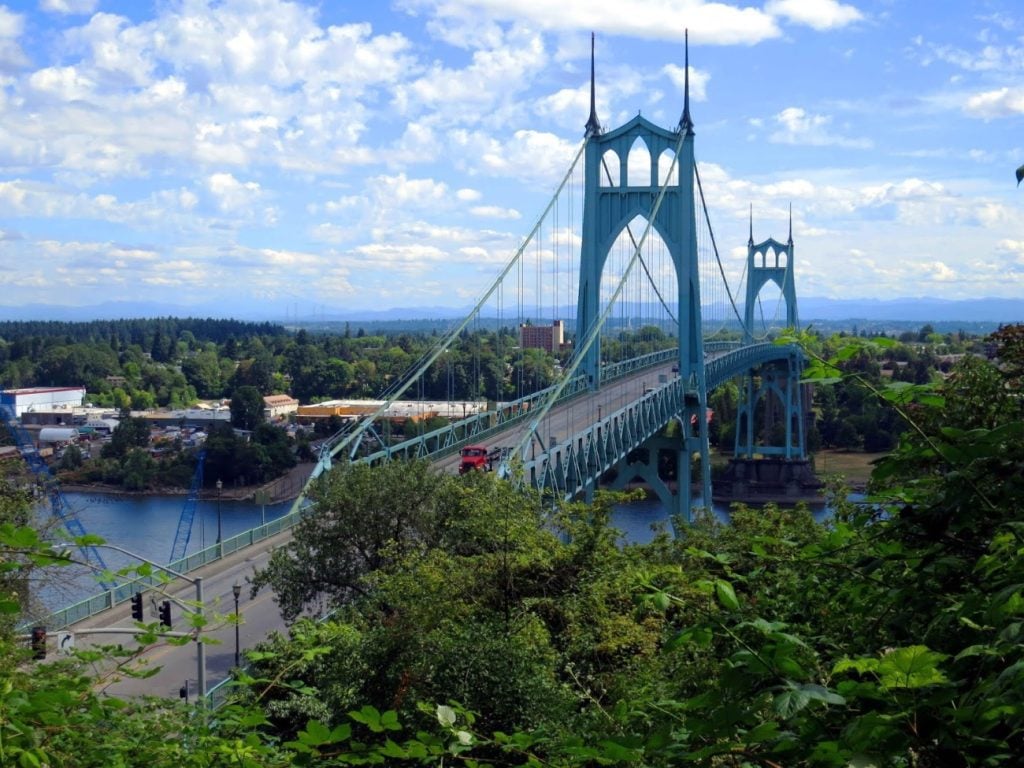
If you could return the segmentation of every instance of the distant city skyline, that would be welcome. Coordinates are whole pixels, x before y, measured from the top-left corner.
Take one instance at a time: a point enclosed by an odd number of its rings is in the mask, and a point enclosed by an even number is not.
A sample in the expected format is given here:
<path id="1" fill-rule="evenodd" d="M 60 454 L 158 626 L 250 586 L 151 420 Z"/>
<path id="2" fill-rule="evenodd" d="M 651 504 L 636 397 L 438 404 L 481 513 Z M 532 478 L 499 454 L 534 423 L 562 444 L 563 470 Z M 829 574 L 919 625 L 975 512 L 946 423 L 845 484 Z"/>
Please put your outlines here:
<path id="1" fill-rule="evenodd" d="M 747 5 L 699 0 L 541 3 L 536 0 L 406 0 L 366 4 L 231 0 L 40 0 L 0 4 L 0 305 L 90 305 L 126 301 L 224 309 L 224 314 L 264 316 L 353 314 L 395 307 L 469 307 L 518 245 L 572 158 L 588 115 L 590 32 L 597 35 L 597 112 L 603 126 L 615 127 L 639 112 L 660 125 L 675 126 L 682 106 L 683 29 L 690 28 L 691 94 L 697 156 L 715 231 L 732 283 L 742 271 L 751 205 L 755 240 L 785 237 L 792 203 L 798 296 L 886 299 L 915 295 L 953 299 L 1024 296 L 1024 189 L 1016 189 L 1014 171 L 1024 160 L 1024 19 L 1013 2 L 958 4 L 773 0 Z"/>

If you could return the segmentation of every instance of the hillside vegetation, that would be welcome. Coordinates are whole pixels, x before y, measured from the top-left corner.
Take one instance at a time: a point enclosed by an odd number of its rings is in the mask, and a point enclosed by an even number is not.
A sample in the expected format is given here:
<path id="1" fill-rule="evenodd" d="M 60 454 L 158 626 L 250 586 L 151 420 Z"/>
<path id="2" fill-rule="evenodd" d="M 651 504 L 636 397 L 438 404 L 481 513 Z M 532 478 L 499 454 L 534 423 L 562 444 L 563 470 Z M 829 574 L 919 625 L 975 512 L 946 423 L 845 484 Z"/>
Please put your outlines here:
<path id="1" fill-rule="evenodd" d="M 251 652 L 234 701 L 211 717 L 172 702 L 121 702 L 101 695 L 87 658 L 33 664 L 6 633 L 0 666 L 0 764 L 94 766 L 249 766 L 389 764 L 803 766 L 1016 766 L 1024 749 L 1024 520 L 1024 424 L 1021 403 L 1024 330 L 1013 326 L 996 334 L 1000 363 L 966 357 L 942 385 L 860 381 L 904 421 L 897 448 L 872 473 L 872 501 L 857 507 L 838 502 L 834 521 L 818 526 L 802 511 L 735 509 L 731 526 L 703 519 L 674 539 L 664 536 L 645 546 L 621 546 L 607 522 L 610 499 L 555 509 L 486 476 L 444 477 L 419 464 L 333 471 L 315 489 L 318 506 L 255 582 L 254 589 L 272 589 L 294 623 L 291 634 Z M 13 519 L 0 529 L 7 612 L 15 616 L 19 581 L 33 568 L 53 568 L 66 558 L 43 546 L 16 518 L 20 500 L 7 489 L 0 511 Z M 826 347 L 807 339 L 814 361 L 808 373 L 823 383 L 858 378 L 843 365 L 860 355 L 875 355 L 891 341 L 858 339 Z M 131 669 L 131 649 L 108 649 Z M 332 614 L 319 623 L 297 617 L 311 611 Z"/>

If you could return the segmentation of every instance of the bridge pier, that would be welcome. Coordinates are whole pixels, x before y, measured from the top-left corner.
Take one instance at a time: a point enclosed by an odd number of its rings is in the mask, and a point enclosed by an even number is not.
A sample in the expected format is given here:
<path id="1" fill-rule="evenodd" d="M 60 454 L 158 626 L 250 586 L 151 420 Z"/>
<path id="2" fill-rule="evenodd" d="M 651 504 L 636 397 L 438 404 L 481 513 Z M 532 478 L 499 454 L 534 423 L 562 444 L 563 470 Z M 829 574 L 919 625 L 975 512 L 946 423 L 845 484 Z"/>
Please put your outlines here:
<path id="1" fill-rule="evenodd" d="M 676 422 L 680 427 L 678 434 L 654 436 L 648 439 L 638 448 L 619 461 L 614 468 L 617 477 L 610 485 L 611 490 L 622 490 L 638 479 L 651 490 L 674 520 L 687 524 L 693 521 L 693 456 L 701 455 L 701 488 L 710 489 L 710 467 L 702 447 L 701 429 L 691 423 L 689 428 L 685 428 L 681 418 Z M 671 456 L 674 470 L 675 482 L 663 478 L 660 471 L 666 455 Z M 706 498 L 700 503 L 706 507 L 711 506 Z M 706 418 L 703 427 L 706 431 Z"/>

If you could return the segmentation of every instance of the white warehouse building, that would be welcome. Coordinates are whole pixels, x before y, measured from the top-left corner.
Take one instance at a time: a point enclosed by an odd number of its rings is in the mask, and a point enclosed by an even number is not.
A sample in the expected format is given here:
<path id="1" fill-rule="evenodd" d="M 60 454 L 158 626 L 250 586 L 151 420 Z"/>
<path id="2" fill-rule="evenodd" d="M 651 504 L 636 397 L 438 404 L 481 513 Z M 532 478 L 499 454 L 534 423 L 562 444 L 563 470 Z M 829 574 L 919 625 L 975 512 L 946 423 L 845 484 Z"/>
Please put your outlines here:
<path id="1" fill-rule="evenodd" d="M 71 408 L 75 406 L 81 406 L 86 394 L 86 387 L 36 387 L 4 390 L 0 391 L 0 404 L 9 406 L 14 412 L 16 417 L 20 418 L 24 412 L 37 409 L 42 410 L 52 410 L 56 408 Z"/>

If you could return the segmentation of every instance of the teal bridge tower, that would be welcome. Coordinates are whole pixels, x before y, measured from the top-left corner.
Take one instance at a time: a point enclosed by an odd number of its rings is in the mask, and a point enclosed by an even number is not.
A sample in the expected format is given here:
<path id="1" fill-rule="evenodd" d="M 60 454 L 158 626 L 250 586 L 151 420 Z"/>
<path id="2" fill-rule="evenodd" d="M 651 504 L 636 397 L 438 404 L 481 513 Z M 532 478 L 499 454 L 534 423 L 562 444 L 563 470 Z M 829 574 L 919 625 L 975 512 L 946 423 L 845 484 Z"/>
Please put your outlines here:
<path id="1" fill-rule="evenodd" d="M 684 107 L 679 122 L 672 131 L 658 126 L 639 115 L 617 129 L 603 132 L 596 113 L 592 40 L 590 117 L 586 125 L 588 140 L 585 156 L 584 204 L 577 311 L 577 326 L 580 338 L 598 322 L 600 282 L 608 255 L 617 238 L 638 215 L 647 221 L 664 242 L 675 269 L 677 305 L 673 313 L 677 324 L 678 352 L 676 362 L 682 390 L 677 412 L 673 414 L 679 425 L 680 441 L 673 446 L 676 450 L 677 491 L 672 493 L 658 477 L 656 456 L 664 439 L 656 436 L 647 440 L 644 461 L 620 460 L 618 477 L 625 480 L 640 476 L 657 491 L 663 502 L 670 500 L 675 514 L 690 514 L 692 477 L 690 454 L 700 454 L 702 498 L 710 499 L 710 465 L 708 452 L 707 397 L 702 326 L 694 176 L 694 126 L 689 107 L 688 43 L 685 55 Z M 581 368 L 592 391 L 600 387 L 600 340 L 598 336 L 585 354 Z M 649 177 L 640 185 L 629 169 L 630 150 L 639 141 L 647 147 Z M 663 158 L 674 161 L 675 175 L 659 178 L 665 164 L 658 161 Z M 609 168 L 617 170 L 614 178 Z"/>
<path id="2" fill-rule="evenodd" d="M 767 362 L 756 373 L 750 370 L 744 378 L 742 395 L 739 405 L 734 454 L 736 458 L 753 459 L 756 453 L 765 456 L 782 456 L 787 460 L 806 459 L 804 419 L 800 381 L 803 368 L 803 356 L 797 349 L 784 360 Z M 745 345 L 755 342 L 756 316 L 761 289 L 772 282 L 781 290 L 781 301 L 785 304 L 786 327 L 797 329 L 799 325 L 793 265 L 792 213 L 790 213 L 789 235 L 785 245 L 770 237 L 759 244 L 754 243 L 752 213 L 748 244 L 746 293 L 743 331 Z M 763 426 L 759 437 L 754 430 L 757 424 Z M 772 431 L 774 424 L 781 424 L 783 428 Z M 756 418 L 760 409 L 762 418 Z"/>

